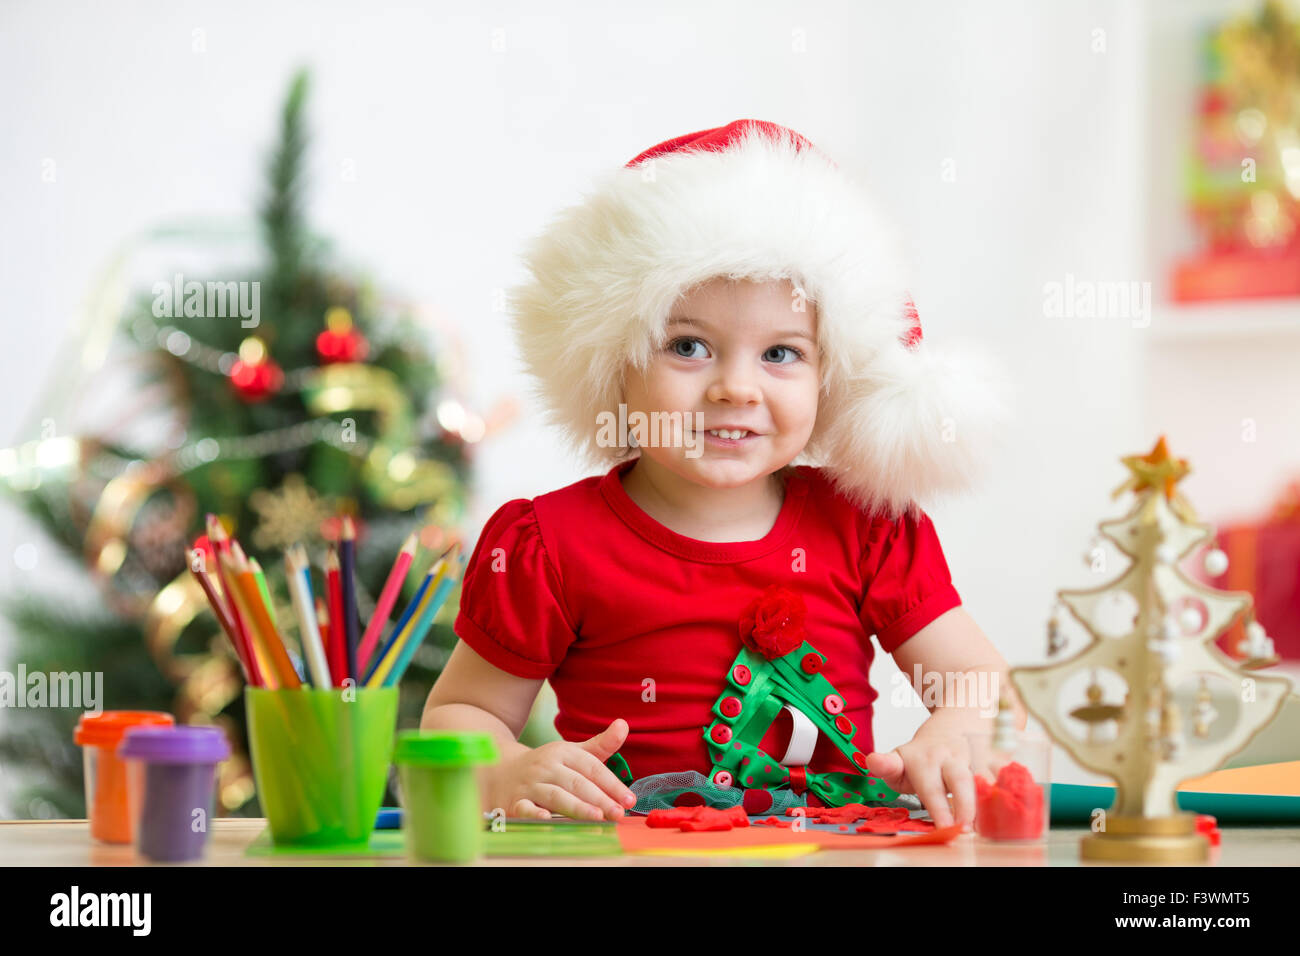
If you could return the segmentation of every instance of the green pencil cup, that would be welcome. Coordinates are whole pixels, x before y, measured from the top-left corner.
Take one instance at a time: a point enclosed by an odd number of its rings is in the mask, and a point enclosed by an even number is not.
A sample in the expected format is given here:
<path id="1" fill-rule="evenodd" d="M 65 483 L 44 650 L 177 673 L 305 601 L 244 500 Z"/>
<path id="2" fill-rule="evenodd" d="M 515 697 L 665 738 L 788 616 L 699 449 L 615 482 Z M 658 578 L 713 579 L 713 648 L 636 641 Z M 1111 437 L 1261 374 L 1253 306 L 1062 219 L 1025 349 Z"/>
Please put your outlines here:
<path id="1" fill-rule="evenodd" d="M 405 731 L 398 736 L 394 752 L 394 761 L 398 768 L 404 811 L 404 827 L 409 855 L 418 860 L 445 863 L 472 863 L 481 855 L 485 824 L 481 806 L 476 767 L 497 762 L 498 751 L 491 737 L 484 733 L 461 732 Z"/>
<path id="2" fill-rule="evenodd" d="M 247 725 L 258 796 L 276 846 L 364 845 L 368 842 L 385 789 L 396 724 L 398 687 L 347 689 L 311 689 L 272 690 L 249 687 L 245 693 Z"/>

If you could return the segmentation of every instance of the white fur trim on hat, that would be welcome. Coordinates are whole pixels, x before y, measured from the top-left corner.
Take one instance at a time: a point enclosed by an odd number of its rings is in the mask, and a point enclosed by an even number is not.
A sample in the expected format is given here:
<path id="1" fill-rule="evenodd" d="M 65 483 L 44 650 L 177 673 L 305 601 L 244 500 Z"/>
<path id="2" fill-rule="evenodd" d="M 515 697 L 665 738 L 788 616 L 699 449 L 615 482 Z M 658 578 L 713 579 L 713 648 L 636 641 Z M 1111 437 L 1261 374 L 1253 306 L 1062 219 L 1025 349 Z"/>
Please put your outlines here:
<path id="1" fill-rule="evenodd" d="M 861 507 L 897 516 L 933 494 L 967 487 L 1003 410 L 995 372 L 964 352 L 961 361 L 935 354 L 924 339 L 912 349 L 903 344 L 912 323 L 906 313 L 908 297 L 898 238 L 863 190 L 816 149 L 797 149 L 792 134 L 773 136 L 752 127 L 725 151 L 675 151 L 604 176 L 583 201 L 559 213 L 524 254 L 532 278 L 510 292 L 510 306 L 524 364 L 534 377 L 548 422 L 559 425 L 572 448 L 596 466 L 607 468 L 628 454 L 625 449 L 600 447 L 596 440 L 599 413 L 618 410 L 625 362 L 642 369 L 667 342 L 665 322 L 679 295 L 712 278 L 791 279 L 817 307 L 822 376 L 821 400 L 811 441 L 794 463 L 822 465 L 844 494 Z"/>

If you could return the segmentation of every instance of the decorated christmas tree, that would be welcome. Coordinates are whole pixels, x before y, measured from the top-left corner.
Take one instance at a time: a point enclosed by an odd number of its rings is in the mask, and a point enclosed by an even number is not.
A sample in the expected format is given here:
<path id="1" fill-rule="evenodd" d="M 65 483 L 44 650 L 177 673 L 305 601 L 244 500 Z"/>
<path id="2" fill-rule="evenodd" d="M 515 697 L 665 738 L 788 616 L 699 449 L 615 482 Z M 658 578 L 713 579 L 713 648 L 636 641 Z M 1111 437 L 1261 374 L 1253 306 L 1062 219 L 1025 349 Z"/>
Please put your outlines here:
<path id="1" fill-rule="evenodd" d="M 215 513 L 265 567 L 272 599 L 286 619 L 292 617 L 281 557 L 285 546 L 301 541 L 317 559 L 339 532 L 339 515 L 351 515 L 358 527 L 358 602 L 364 619 L 405 536 L 422 528 L 420 561 L 449 544 L 462 515 L 474 444 L 495 427 L 440 392 L 441 374 L 408 305 L 381 297 L 367 283 L 332 263 L 327 245 L 310 233 L 304 214 L 307 74 L 298 73 L 288 90 L 258 218 L 261 262 L 209 276 L 169 272 L 108 316 L 129 365 L 145 369 L 131 384 L 139 403 L 125 403 L 120 417 L 130 425 L 147 416 L 151 427 L 64 436 L 54 425 L 70 419 L 65 406 L 37 408 L 44 425 L 21 446 L 0 452 L 0 479 L 59 545 L 81 561 L 98 584 L 99 600 L 79 608 L 57 593 L 7 597 L 7 610 L 18 639 L 13 662 L 29 672 L 103 672 L 103 708 L 171 710 L 179 721 L 222 725 L 236 747 L 219 786 L 225 811 L 255 813 L 237 659 L 187 569 L 187 555 L 208 513 Z M 48 708 L 8 712 L 0 741 L 0 767 L 27 772 L 32 784 L 12 798 L 14 815 L 84 816 L 80 756 L 72 741 L 77 710 Z M 454 636 L 449 625 L 457 603 L 454 593 L 403 683 L 401 722 L 413 726 Z M 48 403 L 79 393 L 90 403 L 106 402 L 82 383 L 62 382 Z"/>
<path id="2" fill-rule="evenodd" d="M 1214 644 L 1217 637 L 1236 620 L 1250 614 L 1251 598 L 1248 593 L 1219 591 L 1191 580 L 1178 563 L 1212 536 L 1212 528 L 1200 523 L 1177 487 L 1189 470 L 1186 460 L 1171 457 L 1162 436 L 1150 453 L 1122 459 L 1132 475 L 1114 494 L 1136 493 L 1136 504 L 1125 517 L 1100 524 L 1099 530 L 1131 562 L 1120 576 L 1095 589 L 1059 591 L 1058 597 L 1092 637 L 1087 646 L 1067 660 L 1038 667 L 1013 668 L 1010 676 L 1029 710 L 1082 767 L 1116 779 L 1117 797 L 1081 848 L 1084 858 L 1157 862 L 1185 862 L 1205 859 L 1208 845 L 1195 831 L 1195 815 L 1178 811 L 1175 792 L 1182 781 L 1216 770 L 1276 716 L 1289 689 L 1289 681 L 1252 672 L 1275 661 L 1263 630 L 1253 629 L 1253 659 L 1242 670 Z M 1064 648 L 1056 620 L 1049 627 L 1049 656 Z M 1207 563 L 1223 561 L 1217 549 L 1206 554 Z"/>
<path id="3" fill-rule="evenodd" d="M 1300 295 L 1300 167 L 1296 158 L 1300 145 L 1300 22 L 1293 2 L 1265 0 L 1253 10 L 1237 13 L 1205 34 L 1202 54 L 1204 77 L 1195 124 L 1195 134 L 1184 164 L 1184 190 L 1188 212 L 1200 241 L 1200 251 L 1174 266 L 1170 292 L 1175 301 Z"/>

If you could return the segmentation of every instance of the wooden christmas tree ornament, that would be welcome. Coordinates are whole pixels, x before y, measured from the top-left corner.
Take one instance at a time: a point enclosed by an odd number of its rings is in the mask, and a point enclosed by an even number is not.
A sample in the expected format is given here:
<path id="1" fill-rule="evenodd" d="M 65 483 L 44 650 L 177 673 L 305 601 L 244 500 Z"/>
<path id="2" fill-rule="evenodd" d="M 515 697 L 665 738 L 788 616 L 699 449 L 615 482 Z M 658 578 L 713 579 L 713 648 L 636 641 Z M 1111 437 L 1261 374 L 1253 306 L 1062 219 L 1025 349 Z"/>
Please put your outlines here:
<path id="1" fill-rule="evenodd" d="M 1241 669 L 1215 646 L 1214 640 L 1252 607 L 1249 593 L 1220 591 L 1194 582 L 1179 569 L 1178 562 L 1214 534 L 1211 528 L 1200 523 L 1176 486 L 1189 470 L 1186 460 L 1170 458 L 1163 435 L 1149 454 L 1123 458 L 1132 475 L 1112 496 L 1132 491 L 1138 499 L 1125 518 L 1101 523 L 1098 530 L 1132 562 L 1118 578 L 1093 590 L 1060 590 L 1058 597 L 1091 636 L 1091 643 L 1070 659 L 1041 666 L 1012 668 L 1010 677 L 1028 709 L 1081 766 L 1116 780 L 1116 803 L 1104 815 L 1100 829 L 1082 839 L 1080 856 L 1087 861 L 1196 862 L 1207 860 L 1209 844 L 1197 831 L 1195 814 L 1178 811 L 1175 792 L 1182 781 L 1214 771 L 1278 715 L 1290 682 Z M 1216 712 L 1206 679 L 1217 676 L 1240 689 L 1240 704 L 1227 715 Z M 1128 689 L 1122 704 L 1108 701 L 1096 673 L 1103 670 L 1122 679 Z M 1118 627 L 1106 616 L 1121 595 L 1135 614 Z M 1078 686 L 1081 672 L 1089 675 L 1085 700 L 1071 699 L 1062 693 Z M 1069 722 L 1083 721 L 1087 732 L 1078 735 Z M 1256 649 L 1272 654 L 1263 637 L 1257 637 Z"/>

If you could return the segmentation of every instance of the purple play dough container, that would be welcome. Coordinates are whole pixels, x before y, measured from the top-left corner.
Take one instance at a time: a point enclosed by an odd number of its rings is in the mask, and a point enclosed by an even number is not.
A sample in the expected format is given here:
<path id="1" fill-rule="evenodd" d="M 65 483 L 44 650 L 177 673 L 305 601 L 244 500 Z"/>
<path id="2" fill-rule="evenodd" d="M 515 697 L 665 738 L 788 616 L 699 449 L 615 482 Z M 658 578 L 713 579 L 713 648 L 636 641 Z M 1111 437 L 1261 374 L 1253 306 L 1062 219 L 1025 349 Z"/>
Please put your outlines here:
<path id="1" fill-rule="evenodd" d="M 145 858 L 160 862 L 180 862 L 198 859 L 203 855 L 213 813 L 216 766 L 230 755 L 230 747 L 223 732 L 215 727 L 176 726 L 172 727 L 143 727 L 128 729 L 118 753 L 127 764 L 128 801 L 135 828 L 137 852 Z"/>

